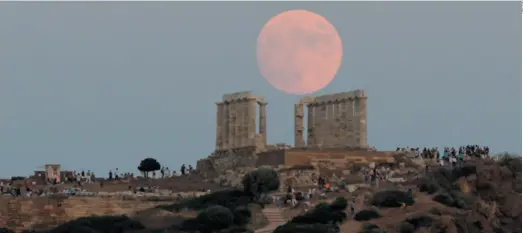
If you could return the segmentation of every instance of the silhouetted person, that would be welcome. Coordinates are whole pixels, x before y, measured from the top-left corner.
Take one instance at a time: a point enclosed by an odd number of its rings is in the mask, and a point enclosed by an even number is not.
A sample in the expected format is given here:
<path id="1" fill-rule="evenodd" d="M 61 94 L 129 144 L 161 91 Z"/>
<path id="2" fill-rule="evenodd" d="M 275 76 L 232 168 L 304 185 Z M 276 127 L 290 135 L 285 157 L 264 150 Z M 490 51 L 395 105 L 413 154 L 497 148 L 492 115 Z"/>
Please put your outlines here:
<path id="1" fill-rule="evenodd" d="M 112 180 L 113 176 L 113 174 L 111 170 L 109 172 L 109 180 Z"/>
<path id="2" fill-rule="evenodd" d="M 184 163 L 181 167 L 181 174 L 184 175 L 185 175 L 186 168 Z"/>

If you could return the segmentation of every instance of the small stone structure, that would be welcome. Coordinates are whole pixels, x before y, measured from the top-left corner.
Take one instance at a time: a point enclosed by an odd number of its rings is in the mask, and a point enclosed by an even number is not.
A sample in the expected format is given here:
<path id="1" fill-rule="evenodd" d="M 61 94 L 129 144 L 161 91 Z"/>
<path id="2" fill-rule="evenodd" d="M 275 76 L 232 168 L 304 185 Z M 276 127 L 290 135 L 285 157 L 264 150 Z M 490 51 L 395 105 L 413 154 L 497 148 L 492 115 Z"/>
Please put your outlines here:
<path id="1" fill-rule="evenodd" d="M 61 165 L 59 164 L 46 164 L 45 166 L 44 164 L 45 179 L 48 180 L 52 180 L 56 179 L 56 182 L 61 182 L 61 171 L 60 173 Z"/>
<path id="2" fill-rule="evenodd" d="M 295 147 L 300 148 L 308 147 L 309 148 L 367 148 L 366 105 L 367 96 L 363 90 L 356 90 L 354 91 L 332 94 L 315 97 L 306 97 L 301 99 L 299 103 L 295 104 L 295 115 L 294 119 L 295 125 Z M 303 132 L 304 130 L 304 104 L 307 108 L 307 141 L 304 140 Z"/>

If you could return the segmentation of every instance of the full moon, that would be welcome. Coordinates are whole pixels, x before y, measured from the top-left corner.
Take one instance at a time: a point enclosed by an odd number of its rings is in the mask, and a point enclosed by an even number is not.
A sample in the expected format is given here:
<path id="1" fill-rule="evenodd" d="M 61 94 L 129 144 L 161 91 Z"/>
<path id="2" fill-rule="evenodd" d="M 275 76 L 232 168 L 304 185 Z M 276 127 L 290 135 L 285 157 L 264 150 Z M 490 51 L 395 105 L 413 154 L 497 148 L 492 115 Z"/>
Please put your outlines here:
<path id="1" fill-rule="evenodd" d="M 329 21 L 322 16 L 307 10 L 291 10 L 279 14 L 271 18 L 264 26 L 259 34 L 257 41 L 257 56 L 258 66 L 262 75 L 273 87 L 287 93 L 300 95 L 313 93 L 327 86 L 334 78 L 340 66 L 342 58 L 342 41 L 335 27 L 329 23 Z"/>

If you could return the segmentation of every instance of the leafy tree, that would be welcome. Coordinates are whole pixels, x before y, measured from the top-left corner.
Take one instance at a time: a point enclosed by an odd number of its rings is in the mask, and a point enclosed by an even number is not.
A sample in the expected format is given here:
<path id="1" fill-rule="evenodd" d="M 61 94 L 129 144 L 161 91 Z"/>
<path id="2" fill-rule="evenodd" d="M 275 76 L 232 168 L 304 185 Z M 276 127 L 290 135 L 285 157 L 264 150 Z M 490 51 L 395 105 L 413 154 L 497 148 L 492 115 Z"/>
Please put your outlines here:
<path id="1" fill-rule="evenodd" d="M 224 229 L 231 227 L 234 223 L 234 215 L 230 209 L 226 207 L 222 206 L 213 206 L 206 209 L 199 214 L 196 218 L 196 220 L 199 224 L 199 231 L 203 233 L 208 233 Z"/>
<path id="2" fill-rule="evenodd" d="M 272 191 L 278 190 L 280 183 L 278 174 L 275 170 L 267 168 L 260 168 L 256 170 L 245 175 L 242 181 L 245 193 L 251 195 L 251 197 L 255 199 L 259 199 L 262 194 Z"/>
<path id="3" fill-rule="evenodd" d="M 145 158 L 145 159 L 141 161 L 139 167 L 138 165 L 138 170 L 144 173 L 145 177 L 147 178 L 149 172 L 156 171 L 161 169 L 161 165 L 160 164 L 156 159 L 152 158 Z"/>

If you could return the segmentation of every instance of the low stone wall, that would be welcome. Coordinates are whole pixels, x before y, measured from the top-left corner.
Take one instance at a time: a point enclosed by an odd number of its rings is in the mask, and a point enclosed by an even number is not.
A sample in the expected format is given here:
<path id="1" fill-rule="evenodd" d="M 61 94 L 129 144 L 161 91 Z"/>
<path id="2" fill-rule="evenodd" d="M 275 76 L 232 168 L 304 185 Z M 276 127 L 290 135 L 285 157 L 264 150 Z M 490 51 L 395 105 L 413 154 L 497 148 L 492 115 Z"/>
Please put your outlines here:
<path id="1" fill-rule="evenodd" d="M 246 148 L 241 148 L 235 149 L 231 151 L 227 151 L 217 152 L 208 158 L 214 170 L 219 172 L 228 170 L 233 169 L 239 167 L 252 167 L 256 165 L 257 158 L 256 151 L 256 147 L 248 147 Z"/>
<path id="2" fill-rule="evenodd" d="M 131 214 L 137 211 L 143 210 L 163 204 L 171 203 L 173 202 L 164 202 L 152 201 L 148 202 L 137 200 L 123 200 L 119 198 L 83 197 L 42 197 L 24 198 L 0 197 L 0 226 L 9 228 L 19 232 L 25 229 L 43 230 L 81 217 L 91 216 L 112 215 L 126 215 Z"/>

